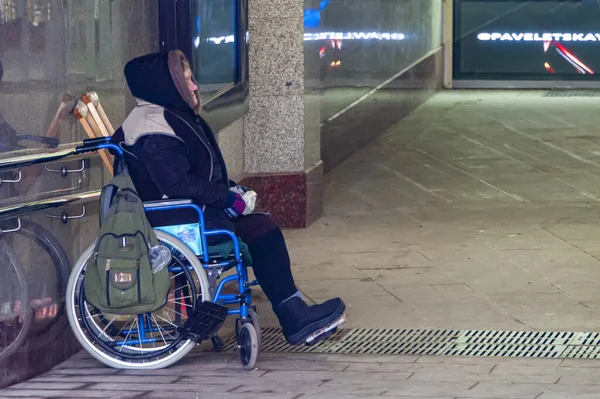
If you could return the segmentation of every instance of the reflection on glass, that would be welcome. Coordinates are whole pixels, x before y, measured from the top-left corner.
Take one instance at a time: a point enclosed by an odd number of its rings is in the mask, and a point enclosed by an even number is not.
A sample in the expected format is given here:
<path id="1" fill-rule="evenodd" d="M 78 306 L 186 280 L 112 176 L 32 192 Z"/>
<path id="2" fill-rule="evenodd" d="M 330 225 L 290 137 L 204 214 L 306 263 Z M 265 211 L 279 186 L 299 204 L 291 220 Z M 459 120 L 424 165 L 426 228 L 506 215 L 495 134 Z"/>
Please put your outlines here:
<path id="1" fill-rule="evenodd" d="M 127 61 L 135 56 L 157 50 L 158 8 L 156 3 L 152 6 L 144 0 L 129 0 L 125 2 L 112 2 L 100 0 L 0 0 L 0 160 L 52 151 L 59 146 L 68 146 L 90 137 L 111 133 L 102 120 L 98 122 L 90 107 L 82 103 L 81 95 L 95 91 L 99 97 L 92 105 L 99 113 L 101 107 L 114 127 L 119 126 L 124 118 L 126 109 L 134 104 L 124 80 L 123 69 Z M 88 164 L 82 171 L 79 159 L 50 165 L 38 165 L 0 173 L 0 207 L 6 201 L 41 196 L 50 193 L 57 195 L 70 191 L 87 189 L 90 185 L 90 171 L 104 173 L 105 168 Z M 79 100 L 84 108 L 77 107 L 81 120 L 72 112 Z M 69 172 L 62 173 L 63 168 Z"/>
<path id="2" fill-rule="evenodd" d="M 239 66 L 237 51 L 237 17 L 238 9 L 237 0 L 193 0 L 192 5 L 193 27 L 193 50 L 194 72 L 201 96 L 203 100 L 208 99 L 218 92 L 238 82 Z"/>
<path id="3" fill-rule="evenodd" d="M 305 90 L 311 95 L 319 96 L 320 116 L 323 122 L 354 102 L 373 89 L 406 68 L 440 44 L 439 38 L 433 36 L 430 20 L 441 7 L 441 1 L 404 0 L 304 0 Z"/>
<path id="4" fill-rule="evenodd" d="M 114 127 L 121 125 L 127 110 L 135 104 L 124 81 L 123 69 L 127 61 L 136 56 L 158 50 L 158 2 L 143 0 L 110 1 L 106 0 L 0 0 L 0 163 L 9 164 L 16 157 L 31 156 L 54 151 L 62 152 L 89 136 L 88 126 L 97 137 L 101 122 L 90 113 L 91 106 L 76 107 L 83 118 L 78 120 L 72 109 L 82 95 L 93 91 L 97 93 L 100 103 L 94 101 L 93 106 L 99 112 L 103 109 Z M 93 203 L 86 214 L 79 206 L 65 206 L 28 214 L 18 219 L 6 219 L 6 212 L 0 224 L 0 334 L 0 386 L 40 373 L 69 356 L 75 347 L 64 312 L 64 294 L 72 263 L 93 238 L 96 216 Z M 91 154 L 83 159 L 67 159 L 0 172 L 0 208 L 20 207 L 27 203 L 39 204 L 50 199 L 56 204 L 62 203 L 57 197 L 67 194 L 84 193 L 102 188 L 110 176 L 99 157 Z M 81 217 L 82 224 L 72 218 L 65 224 L 64 217 Z"/>
<path id="5" fill-rule="evenodd" d="M 597 79 L 600 68 L 600 31 L 598 23 L 600 16 L 600 3 L 594 0 L 573 1 L 551 0 L 534 2 L 519 0 L 502 1 L 463 0 L 456 2 L 454 31 L 455 37 L 455 79 L 529 79 L 534 80 L 565 79 L 575 79 L 586 80 Z"/>

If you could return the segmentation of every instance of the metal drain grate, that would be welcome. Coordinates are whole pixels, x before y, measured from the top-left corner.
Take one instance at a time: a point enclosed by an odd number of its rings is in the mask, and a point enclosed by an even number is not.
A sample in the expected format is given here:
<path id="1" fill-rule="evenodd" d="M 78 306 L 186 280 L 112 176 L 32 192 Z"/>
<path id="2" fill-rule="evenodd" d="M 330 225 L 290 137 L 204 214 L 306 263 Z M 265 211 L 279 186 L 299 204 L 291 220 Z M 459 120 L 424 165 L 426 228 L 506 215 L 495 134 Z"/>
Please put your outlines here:
<path id="1" fill-rule="evenodd" d="M 543 96 L 546 97 L 600 97 L 600 89 L 554 89 L 545 92 Z"/>
<path id="2" fill-rule="evenodd" d="M 574 338 L 576 334 L 571 332 L 541 332 L 519 331 L 466 331 L 456 342 L 461 343 L 469 344 L 523 345 L 566 345 Z"/>
<path id="3" fill-rule="evenodd" d="M 600 333 L 517 331 L 471 330 L 429 330 L 407 329 L 340 329 L 332 337 L 313 346 L 291 346 L 286 343 L 280 329 L 266 327 L 262 332 L 262 352 L 272 352 L 342 354 L 395 355 L 436 355 L 459 356 L 512 357 L 564 358 L 600 358 Z M 225 351 L 235 351 L 237 346 L 234 334 L 225 340 Z"/>
<path id="4" fill-rule="evenodd" d="M 497 357 L 530 357 L 553 358 L 559 357 L 564 351 L 566 347 L 558 345 L 510 345 L 479 344 L 471 345 L 457 344 L 441 354 L 451 356 L 474 356 Z"/>
<path id="5" fill-rule="evenodd" d="M 566 349 L 562 357 L 569 358 L 588 358 L 593 359 L 600 358 L 600 347 L 596 346 L 571 346 Z"/>

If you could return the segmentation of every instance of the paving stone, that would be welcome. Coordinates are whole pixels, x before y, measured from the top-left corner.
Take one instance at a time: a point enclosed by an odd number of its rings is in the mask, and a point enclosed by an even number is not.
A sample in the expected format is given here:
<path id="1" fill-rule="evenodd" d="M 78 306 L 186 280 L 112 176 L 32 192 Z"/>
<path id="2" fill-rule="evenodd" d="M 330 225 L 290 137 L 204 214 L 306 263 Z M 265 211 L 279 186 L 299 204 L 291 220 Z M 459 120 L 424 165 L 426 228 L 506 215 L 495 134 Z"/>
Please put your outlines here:
<path id="1" fill-rule="evenodd" d="M 334 394 L 328 394 L 325 396 L 322 392 L 317 394 L 308 394 L 301 396 L 301 399 L 321 399 L 326 397 L 328 399 L 372 399 L 375 397 L 372 395 L 354 395 L 350 394 L 346 395 Z M 419 396 L 418 399 L 455 399 L 455 396 Z M 414 396 L 395 395 L 393 396 L 385 396 L 385 399 L 414 399 Z"/>
<path id="2" fill-rule="evenodd" d="M 339 372 L 347 370 L 351 363 L 347 362 L 331 362 L 304 360 L 299 360 L 291 358 L 284 360 L 265 360 L 261 361 L 259 371 L 264 371 L 265 373 L 269 371 L 328 371 Z M 263 374 L 258 376 L 265 375 Z"/>
<path id="3" fill-rule="evenodd" d="M 62 381 L 50 382 L 44 382 L 43 377 L 38 377 L 34 381 L 24 382 L 11 386 L 10 389 L 44 389 L 55 390 L 76 389 L 84 386 L 85 384 L 81 383 L 81 381 L 77 383 L 67 382 L 66 383 L 67 379 L 63 377 Z"/>
<path id="4" fill-rule="evenodd" d="M 194 391 L 184 392 L 171 392 L 167 390 L 163 391 L 157 391 L 144 395 L 142 399 L 150 398 L 171 399 L 203 399 L 207 398 L 206 393 Z M 270 393 L 260 393 L 260 395 L 246 396 L 245 397 L 253 399 L 299 399 L 298 394 L 292 393 L 291 394 L 281 393 L 274 394 Z M 209 399 L 235 399 L 240 397 L 239 393 L 232 392 L 230 393 L 210 393 Z"/>
<path id="5" fill-rule="evenodd" d="M 55 397 L 53 398 L 63 397 L 69 394 L 72 394 L 76 391 L 60 390 L 55 390 L 51 391 L 43 390 L 20 389 L 16 390 L 4 390 L 0 392 L 3 397 L 12 398 L 16 397 L 23 398 L 34 398 L 32 397 L 48 398 Z"/>
<path id="6" fill-rule="evenodd" d="M 345 296 L 349 294 L 353 297 L 374 296 L 386 296 L 390 294 L 378 284 L 365 277 L 360 279 L 329 280 L 317 281 L 303 281 L 298 283 L 299 289 L 306 295 L 312 298 L 323 298 L 330 297 Z"/>
<path id="7" fill-rule="evenodd" d="M 203 378 L 196 378 L 193 383 L 182 383 L 158 384 L 142 384 L 132 381 L 126 384 L 117 384 L 109 382 L 93 384 L 88 387 L 88 389 L 120 392 L 134 391 L 138 392 L 142 391 L 149 392 L 160 391 L 183 392 L 199 392 L 205 395 L 216 393 L 222 393 L 230 390 L 243 383 L 244 381 L 232 380 L 230 377 L 228 382 L 222 380 L 217 383 L 207 381 Z M 245 383 L 249 383 L 249 381 L 245 381 Z"/>
<path id="8" fill-rule="evenodd" d="M 325 382 L 336 381 L 343 381 L 352 382 L 364 378 L 365 374 L 358 372 L 335 372 L 313 371 L 306 371 L 299 373 L 292 371 L 272 371 L 254 381 L 260 381 L 260 384 L 272 383 L 279 383 L 280 381 L 291 382 L 295 384 L 313 384 L 318 385 Z M 403 380 L 409 378 L 412 372 L 405 372 L 403 373 L 374 373 L 367 376 L 373 380 L 381 381 L 390 380 Z"/>
<path id="9" fill-rule="evenodd" d="M 433 285 L 452 284 L 457 284 L 461 282 L 445 272 L 432 267 L 421 267 L 419 266 L 402 269 L 392 270 L 363 270 L 367 275 L 382 286 L 388 289 L 400 289 L 407 286 Z"/>
<path id="10" fill-rule="evenodd" d="M 547 367 L 552 368 L 557 367 L 568 359 L 544 358 L 514 358 L 494 356 L 489 357 L 481 356 L 420 356 L 415 363 L 422 364 L 436 364 L 459 365 L 467 365 L 472 364 L 481 365 L 485 364 L 492 365 L 508 364 L 516 366 L 530 366 Z"/>
<path id="11" fill-rule="evenodd" d="M 259 377 L 267 372 L 267 369 L 254 370 L 248 371 L 240 369 L 239 361 L 235 364 L 227 364 L 216 362 L 213 364 L 208 364 L 197 367 L 190 367 L 178 369 L 176 370 L 172 368 L 155 370 L 152 371 L 152 376 L 179 376 L 178 378 L 193 376 L 201 376 L 206 377 L 211 376 L 218 377 L 233 373 L 239 377 L 249 377 L 254 378 Z M 124 370 L 119 374 L 130 379 L 141 377 L 146 378 L 148 377 L 148 371 L 142 370 Z"/>
<path id="12" fill-rule="evenodd" d="M 109 381 L 112 383 L 128 383 L 134 381 L 137 383 L 170 383 L 174 382 L 183 376 L 177 374 L 169 376 L 163 375 L 160 376 L 156 375 L 150 375 L 146 374 L 144 375 L 129 376 L 125 375 L 112 375 L 108 377 L 104 375 L 86 375 L 77 377 L 77 381 L 86 383 L 103 382 Z M 46 375 L 48 376 L 42 376 L 36 379 L 36 381 L 44 382 L 59 381 L 66 381 L 68 377 L 70 379 L 74 377 Z"/>
<path id="13" fill-rule="evenodd" d="M 569 358 L 565 359 L 560 359 L 560 367 L 577 368 L 600 368 L 600 362 L 596 359 L 582 359 Z"/>
<path id="14" fill-rule="evenodd" d="M 307 395 L 321 395 L 321 397 L 326 397 L 333 393 L 343 395 L 359 395 L 375 397 L 386 393 L 388 389 L 373 385 L 369 386 L 364 385 L 360 386 L 356 384 L 352 385 L 347 385 L 341 386 L 327 383 L 319 386 L 311 386 L 309 385 L 289 387 L 279 385 L 270 385 L 242 386 L 232 392 L 234 394 L 253 397 L 261 397 L 266 394 L 275 395 L 287 395 L 292 394 L 296 397 L 301 398 L 300 394 Z"/>
<path id="15" fill-rule="evenodd" d="M 316 361 L 334 365 L 338 363 L 343 363 L 343 365 L 361 363 L 380 363 L 384 364 L 393 363 L 402 363 L 404 364 L 417 362 L 420 358 L 420 356 L 414 355 L 372 355 L 368 356 L 348 354 L 332 354 L 310 353 L 261 353 L 260 356 L 262 360 L 274 360 L 280 362 L 300 360 Z"/>
<path id="16" fill-rule="evenodd" d="M 201 377 L 185 377 L 181 380 L 175 383 L 138 383 L 134 377 L 127 383 L 100 382 L 89 386 L 90 389 L 123 390 L 140 390 L 144 389 L 148 391 L 169 389 L 175 391 L 192 391 L 198 389 L 205 389 L 212 392 L 219 392 L 226 391 L 238 385 L 255 383 L 256 379 L 244 378 L 236 377 L 234 385 L 231 376 L 224 377 L 205 376 Z"/>
<path id="17" fill-rule="evenodd" d="M 469 390 L 469 392 L 460 395 L 467 397 L 479 397 L 483 398 L 490 397 L 499 397 L 519 399 L 535 399 L 552 384 L 520 383 L 492 382 L 480 382 Z"/>
<path id="18" fill-rule="evenodd" d="M 121 371 L 117 369 L 107 368 L 89 368 L 77 369 L 59 368 L 55 368 L 50 372 L 43 375 L 46 376 L 52 376 L 57 375 L 64 376 L 71 375 L 75 376 L 90 375 L 113 375 L 117 374 Z"/>
<path id="19" fill-rule="evenodd" d="M 82 369 L 96 369 L 103 365 L 98 361 L 96 360 L 91 358 L 85 357 L 86 358 L 78 359 L 77 362 L 77 366 Z M 60 365 L 59 364 L 58 368 L 70 368 L 68 363 L 64 363 L 66 364 Z"/>
<path id="20" fill-rule="evenodd" d="M 372 386 L 388 391 L 402 389 L 407 386 L 409 380 L 408 386 L 412 386 L 416 384 L 423 384 L 422 380 L 413 382 L 408 379 L 412 377 L 413 373 L 397 373 L 397 376 L 388 376 L 388 378 L 371 378 L 375 375 L 365 375 L 361 377 L 357 377 L 350 379 L 334 379 L 327 381 L 320 385 L 320 387 L 329 389 L 333 392 L 340 392 L 340 390 L 347 389 L 352 391 L 356 388 L 364 388 Z"/>
<path id="21" fill-rule="evenodd" d="M 394 373 L 419 373 L 425 371 L 433 373 L 448 371 L 482 375 L 488 374 L 497 366 L 483 363 L 481 364 L 427 364 L 411 363 L 407 364 L 389 363 L 353 363 L 345 371 L 349 373 L 381 374 Z M 411 379 L 415 377 L 413 375 Z"/>
<path id="22" fill-rule="evenodd" d="M 39 399 L 42 397 L 28 397 L 28 399 Z M 6 399 L 9 397 L 5 396 L 0 396 L 0 399 Z"/>
<path id="23" fill-rule="evenodd" d="M 561 377 L 557 382 L 558 385 L 565 386 L 590 385 L 600 385 L 600 375 L 593 369 L 584 369 L 578 368 L 575 372 L 567 373 L 563 370 L 560 370 Z"/>
<path id="24" fill-rule="evenodd" d="M 536 399 L 597 399 L 599 394 L 595 393 L 553 393 L 545 392 Z"/>
<path id="25" fill-rule="evenodd" d="M 71 397 L 80 398 L 113 398 L 117 399 L 134 398 L 144 394 L 145 390 L 124 392 L 105 390 L 80 390 L 46 390 L 20 389 L 15 391 L 7 390 L 0 391 L 2 396 L 14 398 L 15 397 L 26 398 L 31 399 L 35 397 L 46 398 L 58 398 L 63 399 Z"/>
<path id="26" fill-rule="evenodd" d="M 66 396 L 58 396 L 62 399 L 69 397 L 78 398 L 110 398 L 114 399 L 143 397 L 146 396 L 144 391 L 124 392 L 118 391 L 96 390 L 90 390 L 86 389 L 84 390 L 76 390 L 72 391 Z"/>
<path id="27" fill-rule="evenodd" d="M 399 382 L 395 388 L 386 390 L 382 395 L 384 397 L 401 395 L 410 397 L 435 396 L 447 397 L 448 396 L 453 397 L 461 395 L 468 391 L 473 384 L 472 382 L 447 382 L 441 383 L 437 382 L 407 381 Z"/>

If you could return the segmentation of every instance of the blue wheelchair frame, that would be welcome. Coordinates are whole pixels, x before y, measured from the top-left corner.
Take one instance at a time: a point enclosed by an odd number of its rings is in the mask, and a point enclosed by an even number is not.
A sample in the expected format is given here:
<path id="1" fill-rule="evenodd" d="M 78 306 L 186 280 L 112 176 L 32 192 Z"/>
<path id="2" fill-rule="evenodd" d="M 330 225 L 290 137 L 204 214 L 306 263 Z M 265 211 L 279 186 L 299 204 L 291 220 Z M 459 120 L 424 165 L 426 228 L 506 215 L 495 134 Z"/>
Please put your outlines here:
<path id="1" fill-rule="evenodd" d="M 202 257 L 201 264 L 205 270 L 229 266 L 232 261 L 227 261 L 209 264 L 210 260 L 209 248 L 207 244 L 207 237 L 222 235 L 228 236 L 233 241 L 234 260 L 236 264 L 236 274 L 223 278 L 218 285 L 211 301 L 223 305 L 240 304 L 239 308 L 228 309 L 228 315 L 239 315 L 243 321 L 249 318 L 249 309 L 252 305 L 252 299 L 250 287 L 258 285 L 257 281 L 248 282 L 248 275 L 247 266 L 243 264 L 238 237 L 231 231 L 219 229 L 215 230 L 205 230 L 204 214 L 201 208 L 190 200 L 183 200 L 161 200 L 144 203 L 145 212 L 177 210 L 182 209 L 191 209 L 197 212 L 199 218 L 200 234 L 198 245 L 202 250 Z M 138 330 L 124 330 L 120 333 L 125 334 L 125 340 L 117 342 L 115 346 L 124 346 L 140 344 L 151 344 L 157 342 L 157 338 L 145 338 L 147 332 L 159 332 L 159 328 L 153 327 L 149 317 L 145 314 L 138 314 Z M 78 154 L 106 149 L 115 151 L 120 161 L 124 161 L 124 151 L 117 145 L 110 143 L 110 137 L 103 137 L 94 139 L 84 140 L 83 145 L 76 148 L 74 153 Z M 225 285 L 231 282 L 237 282 L 239 294 L 222 294 Z M 187 267 L 187 272 L 180 266 L 170 266 L 169 271 L 177 273 L 183 272 L 188 274 L 191 267 Z M 132 333 L 138 334 L 139 338 L 127 339 Z M 193 289 L 193 300 L 197 299 L 195 289 Z"/>

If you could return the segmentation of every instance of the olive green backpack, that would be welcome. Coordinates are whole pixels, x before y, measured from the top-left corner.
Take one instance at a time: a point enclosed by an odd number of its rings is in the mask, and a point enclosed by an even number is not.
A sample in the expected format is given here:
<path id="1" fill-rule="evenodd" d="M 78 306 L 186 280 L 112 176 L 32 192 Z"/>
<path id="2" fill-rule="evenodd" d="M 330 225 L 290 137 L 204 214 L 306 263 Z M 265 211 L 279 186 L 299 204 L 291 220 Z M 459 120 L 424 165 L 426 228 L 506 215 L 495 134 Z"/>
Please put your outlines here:
<path id="1" fill-rule="evenodd" d="M 134 184 L 125 169 L 118 174 L 103 188 L 100 200 L 101 207 L 100 214 L 101 225 L 93 256 L 88 260 L 84 280 L 84 286 L 86 301 L 101 311 L 112 314 L 129 315 L 152 312 L 166 305 L 170 284 L 169 272 L 166 267 L 154 274 L 150 258 L 150 248 L 159 245 L 157 237 L 146 217 L 142 201 L 136 192 Z"/>

